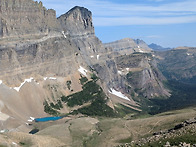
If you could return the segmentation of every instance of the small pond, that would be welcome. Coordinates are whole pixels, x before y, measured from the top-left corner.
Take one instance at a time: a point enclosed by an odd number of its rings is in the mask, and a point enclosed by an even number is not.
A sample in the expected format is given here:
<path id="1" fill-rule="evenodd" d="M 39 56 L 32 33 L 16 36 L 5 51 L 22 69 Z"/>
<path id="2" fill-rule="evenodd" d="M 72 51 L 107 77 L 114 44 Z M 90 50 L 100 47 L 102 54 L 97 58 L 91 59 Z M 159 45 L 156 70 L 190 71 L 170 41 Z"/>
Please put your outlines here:
<path id="1" fill-rule="evenodd" d="M 43 118 L 37 118 L 36 117 L 35 122 L 41 122 L 54 121 L 64 118 L 62 117 L 45 117 Z"/>
<path id="2" fill-rule="evenodd" d="M 36 134 L 38 131 L 39 133 L 39 129 L 34 129 L 30 131 L 29 134 Z"/>

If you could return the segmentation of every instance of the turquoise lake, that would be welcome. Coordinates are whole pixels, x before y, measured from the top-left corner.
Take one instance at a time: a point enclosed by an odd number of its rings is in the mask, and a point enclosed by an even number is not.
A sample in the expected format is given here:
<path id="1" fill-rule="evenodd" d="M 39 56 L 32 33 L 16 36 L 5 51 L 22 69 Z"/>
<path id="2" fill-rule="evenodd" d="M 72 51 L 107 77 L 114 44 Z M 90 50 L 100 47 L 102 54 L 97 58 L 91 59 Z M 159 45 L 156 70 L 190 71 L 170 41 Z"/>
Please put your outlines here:
<path id="1" fill-rule="evenodd" d="M 36 117 L 35 122 L 41 122 L 54 121 L 61 119 L 63 118 L 61 117 L 45 117 L 43 118 L 37 118 Z"/>

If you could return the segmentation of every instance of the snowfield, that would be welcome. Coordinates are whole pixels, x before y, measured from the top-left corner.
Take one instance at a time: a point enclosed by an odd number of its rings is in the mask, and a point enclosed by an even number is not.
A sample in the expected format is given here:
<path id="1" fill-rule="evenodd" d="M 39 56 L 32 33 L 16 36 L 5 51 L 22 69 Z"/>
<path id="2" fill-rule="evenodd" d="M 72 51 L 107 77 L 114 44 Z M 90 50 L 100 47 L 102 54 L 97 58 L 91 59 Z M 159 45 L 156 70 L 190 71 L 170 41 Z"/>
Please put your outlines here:
<path id="1" fill-rule="evenodd" d="M 31 122 L 32 122 L 36 119 L 33 117 L 28 117 L 31 118 L 26 121 Z"/>
<path id="2" fill-rule="evenodd" d="M 191 54 L 189 53 L 186 54 L 189 56 L 191 56 Z"/>
<path id="3" fill-rule="evenodd" d="M 139 52 L 143 53 L 144 51 L 143 52 L 140 48 L 139 51 Z"/>
<path id="4" fill-rule="evenodd" d="M 109 90 L 109 94 L 110 93 L 119 97 L 126 100 L 130 101 L 130 99 L 126 96 L 120 92 L 117 91 L 112 88 Z"/>
<path id="5" fill-rule="evenodd" d="M 17 91 L 18 93 L 20 89 L 27 81 L 29 83 L 33 81 L 31 80 L 34 80 L 32 77 L 28 79 L 25 79 L 23 83 L 20 83 L 22 84 L 18 87 L 14 87 L 13 89 Z"/>
<path id="6" fill-rule="evenodd" d="M 53 77 L 49 77 L 50 80 L 56 80 L 58 78 Z"/>
<path id="7" fill-rule="evenodd" d="M 88 72 L 86 69 L 81 66 L 80 67 L 78 70 L 79 72 L 85 76 L 87 76 L 87 72 Z"/>
<path id="8" fill-rule="evenodd" d="M 122 71 L 118 71 L 118 74 L 122 75 L 123 74 Z"/>
<path id="9" fill-rule="evenodd" d="M 99 60 L 100 55 L 97 55 L 97 60 Z"/>
<path id="10" fill-rule="evenodd" d="M 52 80 L 56 80 L 58 78 L 52 77 L 45 77 L 43 78 L 46 82 L 47 79 Z"/>
<path id="11" fill-rule="evenodd" d="M 67 38 L 64 31 L 62 31 L 62 33 L 65 39 Z"/>

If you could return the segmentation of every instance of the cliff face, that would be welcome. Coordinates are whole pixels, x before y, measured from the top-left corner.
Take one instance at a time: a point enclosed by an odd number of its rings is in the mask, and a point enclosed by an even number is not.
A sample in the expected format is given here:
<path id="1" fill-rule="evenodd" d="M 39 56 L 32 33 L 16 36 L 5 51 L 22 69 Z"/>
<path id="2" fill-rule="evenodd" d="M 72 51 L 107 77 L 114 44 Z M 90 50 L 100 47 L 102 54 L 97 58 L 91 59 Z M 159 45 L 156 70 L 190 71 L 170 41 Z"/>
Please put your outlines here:
<path id="1" fill-rule="evenodd" d="M 18 85 L 26 78 L 37 75 L 45 76 L 50 75 L 57 76 L 66 76 L 73 73 L 77 70 L 79 65 L 76 60 L 81 60 L 75 55 L 77 48 L 73 42 L 71 41 L 69 37 L 66 37 L 60 24 L 56 18 L 56 12 L 53 10 L 47 10 L 44 6 L 43 8 L 42 2 L 36 2 L 32 0 L 1 0 L 0 3 L 0 56 L 0 78 L 5 83 L 9 85 Z M 72 65 L 70 68 L 66 68 L 71 64 L 72 61 Z"/>
<path id="2" fill-rule="evenodd" d="M 103 45 L 106 47 L 111 47 L 113 50 L 113 52 L 117 52 L 122 55 L 129 55 L 135 52 L 150 53 L 151 51 L 151 49 L 149 48 L 147 48 L 147 46 L 145 42 L 142 42 L 142 45 L 134 40 L 130 38 L 124 38 L 126 39 L 122 39 L 114 42 L 106 43 Z"/>
<path id="3" fill-rule="evenodd" d="M 42 2 L 35 2 L 32 0 L 1 0 L 0 3 L 0 37 L 10 37 L 28 35 L 34 35 L 42 33 L 44 34 L 53 31 L 61 30 L 57 22 L 56 17 L 56 12 L 53 10 L 47 10 L 44 6 L 43 8 Z"/>
<path id="4" fill-rule="evenodd" d="M 135 42 L 138 46 L 138 48 L 142 48 L 146 50 L 147 51 L 151 51 L 153 49 L 149 48 L 149 47 L 144 41 L 139 39 L 136 39 L 134 40 Z"/>
<path id="5" fill-rule="evenodd" d="M 179 47 L 174 49 L 158 53 L 157 53 L 161 58 L 158 59 L 158 64 L 161 70 L 166 77 L 171 80 L 175 80 L 183 82 L 187 82 L 190 83 L 195 84 L 196 80 L 196 48 L 192 47 Z"/>
<path id="6" fill-rule="evenodd" d="M 80 37 L 85 36 L 85 37 L 93 35 L 94 37 L 94 27 L 92 23 L 92 14 L 88 9 L 81 7 L 76 6 L 63 15 L 58 18 L 58 19 L 60 22 L 65 31 L 71 36 L 74 37 Z"/>
<path id="7" fill-rule="evenodd" d="M 158 78 L 159 71 L 153 72 L 151 68 L 150 63 L 148 63 L 147 55 L 142 56 L 143 52 L 144 53 L 151 53 L 151 50 L 145 42 L 141 40 L 133 40 L 129 38 L 124 39 L 114 42 L 103 45 L 99 39 L 95 36 L 94 32 L 94 28 L 92 22 L 92 14 L 86 8 L 78 7 L 74 7 L 73 9 L 58 18 L 65 32 L 70 36 L 71 40 L 75 43 L 78 48 L 78 51 L 89 66 L 93 68 L 97 73 L 100 78 L 103 82 L 103 84 L 106 90 L 113 88 L 122 92 L 127 93 L 127 83 L 126 76 L 129 72 L 129 70 L 124 73 L 120 70 L 126 70 L 126 68 L 131 68 L 133 67 L 127 66 L 123 68 L 118 64 L 122 64 L 128 61 L 133 62 L 137 64 L 134 68 L 141 68 L 141 72 L 140 77 L 133 79 L 141 84 L 130 84 L 136 89 L 149 89 L 142 95 L 148 98 L 151 98 L 157 96 L 168 96 L 168 92 L 164 89 L 163 85 L 160 84 L 162 79 Z M 136 52 L 140 52 L 141 56 L 139 55 L 134 56 L 134 60 L 131 60 L 132 56 L 126 56 Z M 123 63 L 117 59 L 122 55 L 126 55 L 122 57 Z M 143 63 L 142 68 L 139 66 Z M 122 75 L 121 73 L 126 74 Z M 131 96 L 128 97 L 131 99 Z M 163 90 L 164 92 L 160 91 Z M 153 67 L 156 68 L 156 66 Z"/>
<path id="8" fill-rule="evenodd" d="M 76 6 L 76 7 L 73 8 L 65 14 L 60 16 L 58 19 L 64 31 L 67 36 L 70 36 L 71 40 L 75 43 L 78 49 L 78 51 L 83 57 L 83 58 L 88 64 L 90 66 L 98 61 L 101 56 L 102 53 L 106 53 L 106 49 L 105 48 L 102 44 L 100 40 L 95 36 L 93 23 L 92 22 L 92 14 L 88 9 L 81 7 Z"/>

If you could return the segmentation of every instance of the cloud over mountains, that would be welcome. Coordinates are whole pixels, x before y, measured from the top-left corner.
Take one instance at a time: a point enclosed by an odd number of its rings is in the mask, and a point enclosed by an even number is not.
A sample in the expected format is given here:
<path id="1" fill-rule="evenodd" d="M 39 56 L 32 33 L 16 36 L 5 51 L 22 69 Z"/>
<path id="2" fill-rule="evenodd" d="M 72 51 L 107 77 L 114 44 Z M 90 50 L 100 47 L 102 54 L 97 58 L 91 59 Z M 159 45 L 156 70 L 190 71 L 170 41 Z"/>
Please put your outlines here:
<path id="1" fill-rule="evenodd" d="M 44 4 L 49 8 L 53 8 L 57 10 L 57 15 L 60 15 L 67 11 L 74 6 L 77 5 L 83 6 L 89 9 L 93 12 L 93 17 L 95 26 L 111 26 L 134 25 L 154 25 L 171 24 L 188 23 L 192 23 L 196 22 L 196 0 L 187 0 L 175 2 L 176 1 L 162 2 L 165 0 L 150 0 L 144 3 L 115 3 L 111 0 L 104 1 L 98 0 L 81 0 L 83 1 L 74 0 L 70 1 L 66 0 L 43 0 Z"/>

